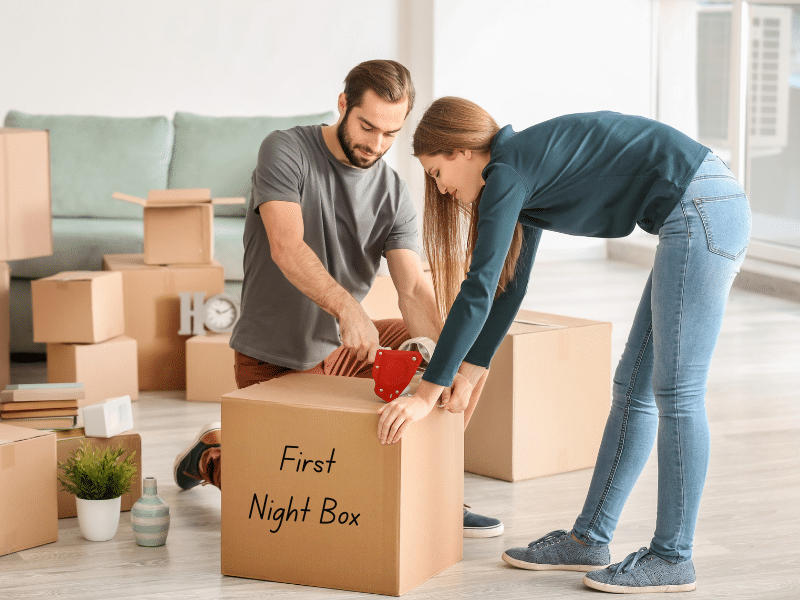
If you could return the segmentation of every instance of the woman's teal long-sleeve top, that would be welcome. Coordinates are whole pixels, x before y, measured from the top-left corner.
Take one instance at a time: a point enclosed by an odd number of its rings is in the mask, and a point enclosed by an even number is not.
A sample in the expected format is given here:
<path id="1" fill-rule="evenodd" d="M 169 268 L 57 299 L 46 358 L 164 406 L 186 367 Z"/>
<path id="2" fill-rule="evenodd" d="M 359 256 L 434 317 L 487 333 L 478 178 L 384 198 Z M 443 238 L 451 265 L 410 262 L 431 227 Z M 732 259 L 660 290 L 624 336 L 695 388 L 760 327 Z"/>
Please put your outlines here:
<path id="1" fill-rule="evenodd" d="M 476 245 L 467 276 L 452 306 L 423 380 L 449 387 L 462 361 L 487 368 L 515 317 L 524 296 L 542 229 L 573 235 L 605 238 L 624 237 L 637 226 L 655 235 L 682 196 L 709 150 L 677 130 L 654 120 L 609 112 L 564 115 L 515 133 L 509 125 L 499 130 L 492 144 L 489 162 L 482 173 L 485 184 L 480 201 Z M 524 243 L 513 282 L 495 299 L 495 292 L 517 221 L 523 224 Z"/>

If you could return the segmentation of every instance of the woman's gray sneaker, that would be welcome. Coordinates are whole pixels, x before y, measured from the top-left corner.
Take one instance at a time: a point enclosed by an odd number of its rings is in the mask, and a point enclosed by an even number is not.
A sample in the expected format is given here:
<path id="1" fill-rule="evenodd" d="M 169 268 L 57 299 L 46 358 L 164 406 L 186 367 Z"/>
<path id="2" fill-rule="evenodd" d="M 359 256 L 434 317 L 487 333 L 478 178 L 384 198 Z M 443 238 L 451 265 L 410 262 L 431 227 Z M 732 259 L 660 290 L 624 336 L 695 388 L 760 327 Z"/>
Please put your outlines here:
<path id="1" fill-rule="evenodd" d="M 693 591 L 696 587 L 695 569 L 691 560 L 674 563 L 665 560 L 649 552 L 648 548 L 641 548 L 638 552 L 630 554 L 625 560 L 601 570 L 593 571 L 584 576 L 583 582 L 587 586 L 597 590 L 614 593 L 648 593 Z"/>
<path id="2" fill-rule="evenodd" d="M 608 545 L 596 546 L 588 546 L 575 541 L 570 533 L 564 530 L 554 531 L 522 548 L 513 548 L 506 551 L 502 557 L 504 561 L 515 567 L 532 570 L 549 570 L 592 571 L 610 563 L 610 554 Z"/>

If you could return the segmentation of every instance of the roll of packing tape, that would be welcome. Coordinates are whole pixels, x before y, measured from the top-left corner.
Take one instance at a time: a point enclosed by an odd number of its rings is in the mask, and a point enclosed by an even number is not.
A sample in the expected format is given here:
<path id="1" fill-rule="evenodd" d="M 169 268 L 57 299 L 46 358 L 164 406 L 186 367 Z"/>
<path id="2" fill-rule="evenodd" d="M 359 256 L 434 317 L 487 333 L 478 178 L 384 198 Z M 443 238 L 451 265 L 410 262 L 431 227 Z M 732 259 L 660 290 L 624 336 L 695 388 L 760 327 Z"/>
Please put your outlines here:
<path id="1" fill-rule="evenodd" d="M 417 350 L 422 356 L 424 363 L 428 363 L 434 352 L 435 348 L 435 342 L 427 337 L 415 337 L 417 338 L 412 338 L 403 343 L 399 348 L 399 350 Z"/>

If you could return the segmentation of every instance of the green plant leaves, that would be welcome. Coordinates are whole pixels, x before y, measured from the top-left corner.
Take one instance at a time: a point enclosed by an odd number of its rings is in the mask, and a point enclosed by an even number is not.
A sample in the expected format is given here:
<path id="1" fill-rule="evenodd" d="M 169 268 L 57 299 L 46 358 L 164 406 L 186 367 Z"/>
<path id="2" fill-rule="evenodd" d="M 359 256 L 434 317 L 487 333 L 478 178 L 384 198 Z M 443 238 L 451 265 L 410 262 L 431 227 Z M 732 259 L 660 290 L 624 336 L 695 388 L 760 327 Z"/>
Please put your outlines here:
<path id="1" fill-rule="evenodd" d="M 124 460 L 120 458 L 126 451 L 122 446 L 103 449 L 96 448 L 84 442 L 62 463 L 58 463 L 58 467 L 64 474 L 58 477 L 63 489 L 79 498 L 89 500 L 100 500 L 116 498 L 130 491 L 133 480 L 137 475 L 137 468 L 133 460 L 135 452 L 131 452 Z"/>

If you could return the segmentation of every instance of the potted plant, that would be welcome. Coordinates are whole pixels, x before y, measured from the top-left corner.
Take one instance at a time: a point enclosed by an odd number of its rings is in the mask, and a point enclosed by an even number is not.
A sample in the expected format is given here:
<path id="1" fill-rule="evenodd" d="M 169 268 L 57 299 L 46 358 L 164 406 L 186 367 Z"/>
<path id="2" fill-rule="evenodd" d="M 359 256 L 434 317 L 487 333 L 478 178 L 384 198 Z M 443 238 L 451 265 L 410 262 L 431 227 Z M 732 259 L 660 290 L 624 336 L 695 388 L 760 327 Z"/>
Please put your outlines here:
<path id="1" fill-rule="evenodd" d="M 86 539 L 92 541 L 105 541 L 113 538 L 119 525 L 121 496 L 129 491 L 137 471 L 132 452 L 124 459 L 120 458 L 127 451 L 121 447 L 114 447 L 102 449 L 93 447 L 84 442 L 62 463 L 57 464 L 63 475 L 58 477 L 63 489 L 76 496 L 78 522 L 81 532 Z"/>

